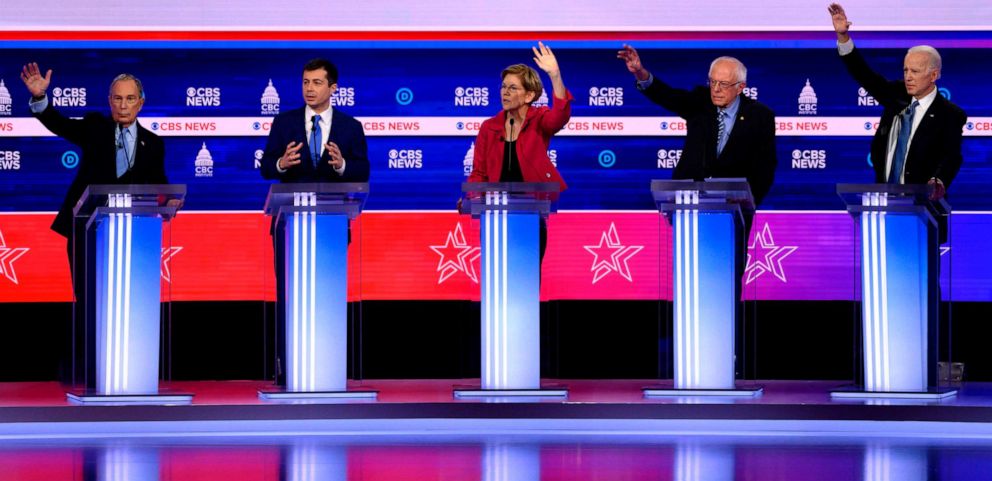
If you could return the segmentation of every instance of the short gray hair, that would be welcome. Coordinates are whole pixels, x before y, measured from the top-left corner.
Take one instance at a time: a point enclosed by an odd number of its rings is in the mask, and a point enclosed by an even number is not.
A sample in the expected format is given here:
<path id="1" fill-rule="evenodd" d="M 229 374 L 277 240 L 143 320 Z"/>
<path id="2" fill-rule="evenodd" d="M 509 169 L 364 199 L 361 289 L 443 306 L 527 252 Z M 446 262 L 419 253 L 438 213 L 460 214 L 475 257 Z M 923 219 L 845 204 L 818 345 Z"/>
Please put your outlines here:
<path id="1" fill-rule="evenodd" d="M 910 48 L 907 52 L 907 56 L 914 53 L 922 53 L 927 55 L 929 59 L 929 70 L 938 72 L 937 78 L 939 79 L 942 66 L 942 62 L 940 54 L 934 47 L 927 45 L 920 45 Z"/>
<path id="2" fill-rule="evenodd" d="M 127 81 L 129 80 L 134 81 L 139 91 L 139 97 L 144 100 L 145 96 L 142 83 L 136 76 L 131 74 L 127 73 L 121 73 L 114 78 L 111 83 L 108 92 L 112 94 L 112 90 L 115 84 L 122 81 Z"/>
<path id="3" fill-rule="evenodd" d="M 744 64 L 736 58 L 728 56 L 722 56 L 717 58 L 712 62 L 710 66 L 709 73 L 712 73 L 717 63 L 722 62 L 730 62 L 735 64 L 737 72 L 737 82 L 746 82 L 747 74 L 747 70 Z"/>

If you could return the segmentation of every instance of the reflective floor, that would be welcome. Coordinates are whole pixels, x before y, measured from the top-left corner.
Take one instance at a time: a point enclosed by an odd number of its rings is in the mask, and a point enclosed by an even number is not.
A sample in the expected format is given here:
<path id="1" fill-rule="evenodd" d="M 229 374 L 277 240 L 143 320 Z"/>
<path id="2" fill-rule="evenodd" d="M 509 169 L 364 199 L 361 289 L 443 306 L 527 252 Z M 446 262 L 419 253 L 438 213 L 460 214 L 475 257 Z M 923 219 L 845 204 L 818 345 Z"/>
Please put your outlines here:
<path id="1" fill-rule="evenodd" d="M 0 442 L 0 481 L 13 480 L 187 481 L 320 480 L 358 481 L 440 480 L 523 481 L 594 480 L 787 480 L 791 481 L 830 480 L 904 481 L 992 479 L 992 439 L 919 439 L 789 436 L 734 437 L 722 436 L 684 436 L 674 437 L 615 435 L 511 436 L 445 436 L 337 436 L 218 438 L 152 438 L 121 440 L 21 440 Z"/>

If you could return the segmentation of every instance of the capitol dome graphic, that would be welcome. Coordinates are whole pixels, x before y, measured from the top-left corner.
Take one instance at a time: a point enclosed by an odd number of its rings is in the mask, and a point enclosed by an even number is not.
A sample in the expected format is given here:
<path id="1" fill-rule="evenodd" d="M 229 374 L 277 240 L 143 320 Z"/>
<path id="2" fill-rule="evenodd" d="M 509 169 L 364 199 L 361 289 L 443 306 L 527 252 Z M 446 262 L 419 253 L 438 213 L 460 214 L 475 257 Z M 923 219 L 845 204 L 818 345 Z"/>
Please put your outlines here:
<path id="1" fill-rule="evenodd" d="M 207 148 L 204 141 L 194 163 L 195 167 L 195 177 L 212 177 L 214 161 L 211 154 Z"/>
<path id="2" fill-rule="evenodd" d="M 9 91 L 5 85 L 4 81 L 0 78 L 0 106 L 8 106 L 12 105 L 12 98 Z M 0 113 L 5 112 L 10 112 L 10 109 L 4 109 L 0 108 Z"/>
<path id="3" fill-rule="evenodd" d="M 801 92 L 798 99 L 800 114 L 816 114 L 817 97 L 815 91 L 811 85 L 810 80 L 807 78 L 806 83 Z"/>
<path id="4" fill-rule="evenodd" d="M 263 93 L 261 99 L 261 108 L 262 114 L 279 114 L 280 100 L 277 90 L 275 88 L 271 79 L 269 79 L 268 84 Z"/>
<path id="5" fill-rule="evenodd" d="M 474 140 L 466 153 L 463 160 L 463 166 L 464 174 L 467 178 L 470 175 L 473 167 L 474 157 Z"/>

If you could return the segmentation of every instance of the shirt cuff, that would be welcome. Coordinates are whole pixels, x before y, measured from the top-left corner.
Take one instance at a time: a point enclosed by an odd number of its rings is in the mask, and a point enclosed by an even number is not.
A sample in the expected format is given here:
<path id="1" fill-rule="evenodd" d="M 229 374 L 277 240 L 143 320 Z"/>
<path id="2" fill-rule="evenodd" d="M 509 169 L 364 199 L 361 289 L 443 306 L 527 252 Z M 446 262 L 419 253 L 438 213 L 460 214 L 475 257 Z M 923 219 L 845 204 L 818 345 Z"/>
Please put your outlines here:
<path id="1" fill-rule="evenodd" d="M 336 168 L 332 169 L 339 175 L 343 175 L 344 172 L 346 167 L 346 162 L 342 157 L 342 164 L 340 169 Z"/>
<path id="2" fill-rule="evenodd" d="M 640 90 L 644 90 L 646 89 L 653 83 L 654 79 L 653 74 L 649 73 L 649 78 L 643 81 L 638 80 L 636 81 L 637 87 Z"/>
<path id="3" fill-rule="evenodd" d="M 287 172 L 287 169 L 284 169 L 280 168 L 279 164 L 279 160 L 281 159 L 277 159 L 276 162 L 276 169 L 278 173 L 283 173 Z"/>
<path id="4" fill-rule="evenodd" d="M 838 41 L 837 43 L 838 51 L 841 56 L 844 56 L 849 54 L 853 51 L 854 47 L 853 41 L 854 40 L 850 39 L 846 42 L 842 43 Z"/>
<path id="5" fill-rule="evenodd" d="M 33 98 L 29 101 L 29 105 L 31 112 L 35 114 L 39 114 L 43 112 L 48 107 L 49 103 L 48 99 L 47 94 L 42 99 L 38 100 L 34 100 Z"/>

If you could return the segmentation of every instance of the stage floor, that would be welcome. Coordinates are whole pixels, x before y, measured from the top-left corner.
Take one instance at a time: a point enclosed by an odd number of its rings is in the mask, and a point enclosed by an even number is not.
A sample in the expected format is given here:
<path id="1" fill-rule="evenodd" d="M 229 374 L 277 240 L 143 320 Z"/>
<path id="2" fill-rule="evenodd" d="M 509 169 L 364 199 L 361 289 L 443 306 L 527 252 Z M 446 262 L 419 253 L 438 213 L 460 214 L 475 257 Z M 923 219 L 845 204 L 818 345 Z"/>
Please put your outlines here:
<path id="1" fill-rule="evenodd" d="M 374 380 L 350 383 L 348 388 L 378 390 L 377 401 L 351 400 L 308 402 L 268 402 L 259 400 L 258 390 L 272 387 L 270 383 L 257 381 L 185 382 L 162 383 L 163 390 L 194 393 L 192 404 L 163 406 L 79 406 L 66 401 L 63 385 L 56 383 L 0 383 L 0 437 L 108 437 L 162 435 L 234 436 L 282 433 L 324 434 L 561 433 L 577 432 L 662 434 L 687 432 L 747 435 L 832 433 L 900 436 L 992 438 L 992 383 L 962 383 L 956 396 L 938 401 L 892 400 L 831 400 L 830 391 L 848 384 L 841 381 L 764 381 L 740 383 L 739 387 L 763 387 L 763 394 L 754 398 L 692 397 L 644 398 L 642 388 L 660 385 L 654 380 L 546 380 L 544 385 L 569 389 L 567 399 L 509 398 L 457 399 L 452 395 L 454 388 L 478 386 L 478 379 L 456 380 Z"/>

